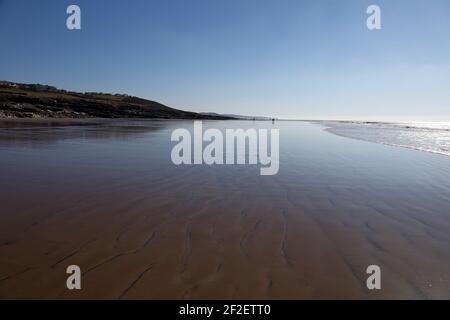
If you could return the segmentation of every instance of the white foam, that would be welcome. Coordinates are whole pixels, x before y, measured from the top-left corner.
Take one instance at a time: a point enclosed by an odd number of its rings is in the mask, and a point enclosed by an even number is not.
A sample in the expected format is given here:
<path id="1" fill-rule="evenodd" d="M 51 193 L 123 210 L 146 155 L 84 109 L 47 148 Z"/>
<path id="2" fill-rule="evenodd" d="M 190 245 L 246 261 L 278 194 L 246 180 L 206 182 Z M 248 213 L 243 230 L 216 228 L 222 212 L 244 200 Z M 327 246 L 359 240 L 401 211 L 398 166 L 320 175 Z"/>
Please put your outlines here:
<path id="1" fill-rule="evenodd" d="M 424 151 L 442 154 L 446 155 L 450 155 L 450 123 L 446 122 L 400 122 L 396 123 L 376 122 L 330 122 L 323 122 L 327 127 L 329 132 L 342 136 L 351 138 L 384 144 L 409 148 Z"/>

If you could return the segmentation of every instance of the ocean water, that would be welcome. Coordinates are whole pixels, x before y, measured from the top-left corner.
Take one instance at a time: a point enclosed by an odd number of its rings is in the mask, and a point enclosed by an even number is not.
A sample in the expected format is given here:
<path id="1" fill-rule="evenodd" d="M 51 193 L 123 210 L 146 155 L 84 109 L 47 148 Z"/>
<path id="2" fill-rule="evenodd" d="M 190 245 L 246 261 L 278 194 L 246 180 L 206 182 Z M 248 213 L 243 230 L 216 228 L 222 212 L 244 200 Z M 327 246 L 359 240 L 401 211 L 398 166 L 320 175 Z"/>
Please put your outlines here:
<path id="1" fill-rule="evenodd" d="M 450 155 L 450 122 L 399 122 L 395 123 L 379 122 L 332 122 L 328 121 L 321 123 L 328 127 L 327 131 L 342 136 L 362 140 L 390 145 L 409 148 L 424 151 L 446 155 Z"/>

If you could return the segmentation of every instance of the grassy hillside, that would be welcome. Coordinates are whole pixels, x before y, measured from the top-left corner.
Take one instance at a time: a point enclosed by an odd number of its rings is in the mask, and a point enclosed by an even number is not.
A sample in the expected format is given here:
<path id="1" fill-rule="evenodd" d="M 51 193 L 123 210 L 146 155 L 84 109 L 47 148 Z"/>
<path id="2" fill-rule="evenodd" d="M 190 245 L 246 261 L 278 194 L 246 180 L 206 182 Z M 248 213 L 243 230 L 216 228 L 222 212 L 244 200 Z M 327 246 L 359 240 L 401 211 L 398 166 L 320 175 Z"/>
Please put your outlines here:
<path id="1" fill-rule="evenodd" d="M 6 82 L 0 82 L 0 118 L 120 118 L 143 118 L 166 119 L 232 119 L 228 117 L 210 115 L 206 115 L 174 109 L 157 102 L 125 95 L 119 95 L 100 93 L 81 93 L 59 90 L 53 87 L 38 85 L 21 84 Z"/>

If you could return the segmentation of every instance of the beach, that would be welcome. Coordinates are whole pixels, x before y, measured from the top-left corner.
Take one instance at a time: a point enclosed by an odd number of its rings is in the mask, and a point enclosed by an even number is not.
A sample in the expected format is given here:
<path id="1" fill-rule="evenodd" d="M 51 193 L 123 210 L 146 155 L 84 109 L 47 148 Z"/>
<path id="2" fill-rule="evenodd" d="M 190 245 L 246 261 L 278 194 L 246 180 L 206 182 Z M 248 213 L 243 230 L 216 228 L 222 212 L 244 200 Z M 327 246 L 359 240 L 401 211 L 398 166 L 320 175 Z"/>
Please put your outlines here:
<path id="1" fill-rule="evenodd" d="M 322 124 L 293 121 L 203 121 L 204 128 L 276 128 L 280 130 L 280 172 L 273 176 L 260 176 L 258 166 L 239 165 L 223 166 L 193 165 L 177 166 L 172 163 L 170 134 L 177 128 L 192 128 L 193 121 L 111 120 L 93 120 L 86 121 L 0 121 L 0 299 L 450 299 L 450 156 L 347 138 L 327 132 Z M 77 264 L 82 269 L 82 290 L 69 291 L 66 287 L 66 267 Z M 368 290 L 366 268 L 371 265 L 379 265 L 382 273 L 382 290 Z"/>

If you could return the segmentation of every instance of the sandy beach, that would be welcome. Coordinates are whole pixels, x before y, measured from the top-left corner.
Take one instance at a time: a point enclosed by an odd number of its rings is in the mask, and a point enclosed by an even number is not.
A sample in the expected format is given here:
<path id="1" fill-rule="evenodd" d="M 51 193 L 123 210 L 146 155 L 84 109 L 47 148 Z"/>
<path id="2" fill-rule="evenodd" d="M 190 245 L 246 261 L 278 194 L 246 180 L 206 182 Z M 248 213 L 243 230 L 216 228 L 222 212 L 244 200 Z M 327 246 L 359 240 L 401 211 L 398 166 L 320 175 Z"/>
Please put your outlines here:
<path id="1" fill-rule="evenodd" d="M 274 176 L 261 177 L 257 166 L 174 166 L 170 160 L 170 134 L 174 128 L 193 126 L 191 121 L 102 121 L 98 123 L 63 125 L 56 122 L 27 124 L 16 122 L 0 125 L 0 299 L 394 299 L 450 299 L 450 157 L 340 137 L 325 131 L 321 125 L 302 122 L 205 121 L 203 125 L 218 128 L 280 128 L 280 173 Z M 376 264 L 382 269 L 382 291 L 369 291 L 366 286 L 366 267 Z M 82 270 L 82 291 L 66 290 L 66 267 L 78 264 Z"/>

